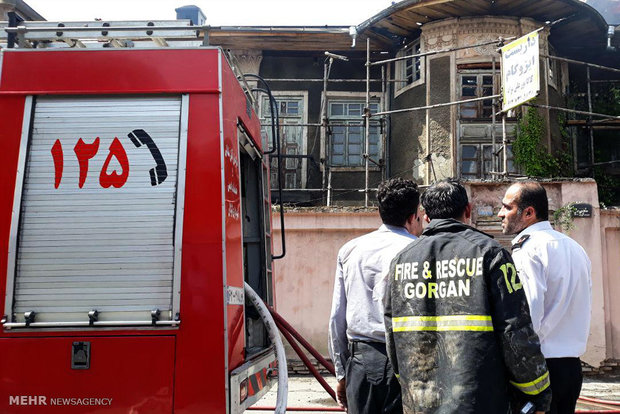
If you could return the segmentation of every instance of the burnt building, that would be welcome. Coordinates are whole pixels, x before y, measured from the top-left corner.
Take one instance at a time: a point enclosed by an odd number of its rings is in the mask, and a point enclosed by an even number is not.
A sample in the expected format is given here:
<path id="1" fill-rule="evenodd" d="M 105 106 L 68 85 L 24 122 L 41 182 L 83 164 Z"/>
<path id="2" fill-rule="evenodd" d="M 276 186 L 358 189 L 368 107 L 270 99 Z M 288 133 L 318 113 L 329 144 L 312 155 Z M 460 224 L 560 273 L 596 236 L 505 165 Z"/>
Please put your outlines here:
<path id="1" fill-rule="evenodd" d="M 412 178 L 422 185 L 450 176 L 466 179 L 497 179 L 524 172 L 514 161 L 512 147 L 517 133 L 518 119 L 528 108 L 521 107 L 509 112 L 505 122 L 505 146 L 500 111 L 501 77 L 501 59 L 498 46 L 534 31 L 539 32 L 540 58 L 540 93 L 535 101 L 542 126 L 540 144 L 549 154 L 569 156 L 570 174 L 591 174 L 596 150 L 613 162 L 604 164 L 612 170 L 619 155 L 618 145 L 602 135 L 599 140 L 594 128 L 618 128 L 612 120 L 593 127 L 589 118 L 554 108 L 571 108 L 591 113 L 597 108 L 588 107 L 586 77 L 590 76 L 592 92 L 596 81 L 618 79 L 618 73 L 585 66 L 573 61 L 596 63 L 617 68 L 619 52 L 614 47 L 618 40 L 614 30 L 594 8 L 578 0 L 452 1 L 403 0 L 356 26 L 347 27 L 212 27 L 209 31 L 209 43 L 229 49 L 242 72 L 258 74 L 266 79 L 276 100 L 279 114 L 278 126 L 283 156 L 281 177 L 285 202 L 306 205 L 363 203 L 366 191 L 372 201 L 373 190 L 383 178 L 397 176 Z M 257 102 L 264 125 L 264 142 L 272 142 L 271 106 L 266 95 L 258 92 Z M 368 126 L 364 115 L 366 106 L 370 111 Z M 265 89 L 261 81 L 251 85 Z M 275 171 L 272 175 L 272 188 L 276 180 Z"/>

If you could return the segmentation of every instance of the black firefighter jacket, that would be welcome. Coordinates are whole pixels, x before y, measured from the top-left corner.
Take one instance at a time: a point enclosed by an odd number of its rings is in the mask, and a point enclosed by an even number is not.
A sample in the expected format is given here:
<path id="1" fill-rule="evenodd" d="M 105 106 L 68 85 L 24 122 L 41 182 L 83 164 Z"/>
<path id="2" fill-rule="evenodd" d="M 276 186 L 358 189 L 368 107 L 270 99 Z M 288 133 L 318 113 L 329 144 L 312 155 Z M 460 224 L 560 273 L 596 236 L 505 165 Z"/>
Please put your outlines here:
<path id="1" fill-rule="evenodd" d="M 391 264 L 388 287 L 385 297 L 385 319 L 388 354 L 401 384 L 404 413 L 506 413 L 509 409 L 509 399 L 513 400 L 511 409 L 528 401 L 534 402 L 537 410 L 545 411 L 549 408 L 551 397 L 547 367 L 540 349 L 539 339 L 533 330 L 526 298 L 509 253 L 489 236 L 456 220 L 432 220 L 421 236 L 397 255 Z"/>

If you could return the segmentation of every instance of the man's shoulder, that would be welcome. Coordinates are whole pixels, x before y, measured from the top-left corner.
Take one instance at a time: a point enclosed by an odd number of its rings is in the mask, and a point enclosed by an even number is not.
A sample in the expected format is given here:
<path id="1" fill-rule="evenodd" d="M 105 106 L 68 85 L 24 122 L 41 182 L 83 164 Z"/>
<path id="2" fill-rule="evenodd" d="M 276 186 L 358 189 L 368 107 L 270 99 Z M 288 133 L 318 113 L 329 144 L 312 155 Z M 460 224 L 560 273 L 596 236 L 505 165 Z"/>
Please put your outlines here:
<path id="1" fill-rule="evenodd" d="M 564 252 L 566 254 L 583 256 L 585 261 L 589 259 L 585 250 L 578 242 L 567 235 L 553 229 L 544 229 L 540 230 L 535 230 L 530 232 L 526 232 L 529 236 L 528 240 L 522 245 L 522 247 L 514 252 L 515 255 L 525 254 L 530 257 L 543 255 L 550 260 L 554 258 L 558 260 L 562 260 L 563 254 L 559 253 Z"/>
<path id="2" fill-rule="evenodd" d="M 526 232 L 529 236 L 528 241 L 522 246 L 526 249 L 534 249 L 545 246 L 554 246 L 567 245 L 575 247 L 577 246 L 582 247 L 576 241 L 567 235 L 551 228 L 545 229 L 534 230 L 530 232 Z"/>
<path id="3" fill-rule="evenodd" d="M 458 232 L 446 232 L 433 234 L 426 236 L 422 236 L 413 243 L 409 244 L 400 254 L 403 255 L 423 249 L 430 248 L 432 244 L 440 243 L 443 250 L 447 244 L 453 244 L 461 251 L 470 249 L 475 250 L 484 252 L 482 253 L 499 251 L 503 249 L 501 245 L 489 235 L 469 226 Z"/>
<path id="4" fill-rule="evenodd" d="M 354 250 L 376 250 L 381 247 L 386 247 L 394 245 L 398 246 L 400 245 L 405 246 L 415 239 L 414 236 L 410 236 L 390 231 L 389 231 L 379 229 L 354 238 L 348 241 L 340 248 L 339 253 L 341 256 L 350 254 Z"/>

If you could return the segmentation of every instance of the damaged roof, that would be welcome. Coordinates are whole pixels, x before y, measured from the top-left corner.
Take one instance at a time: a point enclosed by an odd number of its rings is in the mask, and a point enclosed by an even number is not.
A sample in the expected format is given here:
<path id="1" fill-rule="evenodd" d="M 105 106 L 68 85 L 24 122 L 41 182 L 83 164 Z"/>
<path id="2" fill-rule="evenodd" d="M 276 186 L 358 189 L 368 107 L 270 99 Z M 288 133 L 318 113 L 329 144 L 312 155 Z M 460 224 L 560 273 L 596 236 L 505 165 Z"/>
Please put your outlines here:
<path id="1" fill-rule="evenodd" d="M 224 48 L 287 51 L 338 51 L 365 50 L 366 38 L 370 37 L 371 49 L 393 51 L 397 50 L 405 41 L 415 39 L 419 34 L 421 25 L 429 22 L 451 18 L 479 16 L 503 16 L 528 17 L 541 22 L 565 19 L 552 27 L 550 40 L 559 51 L 565 54 L 576 56 L 584 52 L 600 51 L 606 47 L 608 26 L 603 17 L 592 7 L 578 0 L 403 0 L 384 10 L 355 27 L 356 38 L 354 42 L 348 26 L 265 27 L 261 26 L 212 27 L 209 32 L 210 43 Z"/>
<path id="2" fill-rule="evenodd" d="M 601 50 L 606 47 L 608 25 L 597 10 L 578 0 L 404 0 L 386 9 L 357 26 L 359 33 L 366 34 L 384 43 L 384 47 L 388 47 L 401 37 L 416 36 L 420 25 L 433 21 L 451 18 L 479 16 L 503 16 L 528 17 L 541 22 L 563 20 L 552 26 L 550 40 L 558 50 L 570 55 L 594 49 Z"/>

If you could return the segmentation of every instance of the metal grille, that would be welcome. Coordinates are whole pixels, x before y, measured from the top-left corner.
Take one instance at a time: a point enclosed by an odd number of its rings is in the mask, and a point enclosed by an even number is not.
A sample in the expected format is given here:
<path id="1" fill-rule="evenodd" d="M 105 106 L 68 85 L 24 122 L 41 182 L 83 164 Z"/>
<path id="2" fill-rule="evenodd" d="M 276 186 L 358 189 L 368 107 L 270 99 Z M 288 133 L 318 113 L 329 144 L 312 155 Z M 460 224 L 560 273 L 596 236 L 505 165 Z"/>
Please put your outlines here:
<path id="1" fill-rule="evenodd" d="M 100 321 L 151 320 L 151 310 L 160 309 L 160 321 L 173 319 L 173 293 L 177 175 L 180 137 L 181 101 L 179 97 L 137 97 L 39 98 L 36 102 L 25 172 L 16 263 L 13 308 L 16 322 L 24 321 L 23 312 L 36 311 L 36 322 L 88 321 L 88 312 L 96 309 Z"/>

